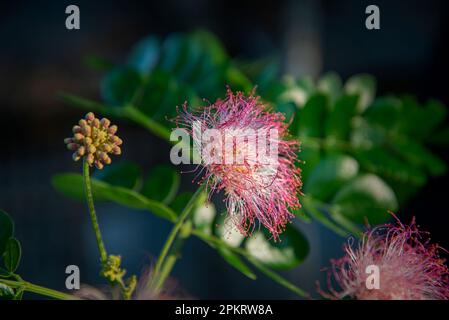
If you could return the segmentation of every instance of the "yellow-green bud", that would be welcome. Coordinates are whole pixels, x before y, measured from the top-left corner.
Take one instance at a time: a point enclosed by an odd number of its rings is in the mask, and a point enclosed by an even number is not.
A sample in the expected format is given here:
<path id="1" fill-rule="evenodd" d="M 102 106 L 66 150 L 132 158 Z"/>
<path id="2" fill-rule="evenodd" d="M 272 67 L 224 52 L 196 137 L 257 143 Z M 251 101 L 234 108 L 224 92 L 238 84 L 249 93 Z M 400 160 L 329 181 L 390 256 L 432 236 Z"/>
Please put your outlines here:
<path id="1" fill-rule="evenodd" d="M 102 118 L 101 121 L 95 117 L 94 113 L 90 112 L 83 119 L 79 120 L 78 124 L 72 128 L 73 136 L 64 140 L 64 142 L 67 146 L 68 149 L 75 152 L 72 157 L 76 162 L 82 157 L 86 157 L 86 161 L 90 166 L 95 165 L 98 169 L 102 169 L 106 165 L 111 163 L 112 161 L 108 154 L 121 155 L 121 150 L 119 146 L 124 142 L 119 137 L 115 135 L 118 129 L 116 125 L 111 125 L 111 122 L 106 118 Z"/>

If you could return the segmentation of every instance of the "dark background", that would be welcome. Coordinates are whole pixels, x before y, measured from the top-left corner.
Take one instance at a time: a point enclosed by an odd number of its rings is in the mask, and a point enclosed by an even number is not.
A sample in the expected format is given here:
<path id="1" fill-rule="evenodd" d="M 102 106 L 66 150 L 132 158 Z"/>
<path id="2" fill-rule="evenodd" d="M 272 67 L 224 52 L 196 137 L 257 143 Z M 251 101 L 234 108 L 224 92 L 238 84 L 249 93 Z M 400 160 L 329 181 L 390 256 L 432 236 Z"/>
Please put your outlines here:
<path id="1" fill-rule="evenodd" d="M 16 234 L 22 243 L 24 254 L 19 273 L 32 282 L 63 290 L 66 265 L 73 264 L 80 266 L 82 282 L 93 284 L 101 282 L 97 274 L 97 250 L 85 206 L 61 195 L 51 188 L 50 179 L 53 174 L 65 171 L 80 171 L 80 165 L 72 161 L 62 142 L 82 113 L 66 106 L 56 99 L 56 92 L 63 90 L 98 99 L 100 74 L 85 67 L 83 61 L 90 53 L 103 56 L 115 62 L 121 62 L 132 45 L 148 34 L 166 35 L 175 31 L 189 31 L 196 28 L 206 28 L 218 36 L 232 56 L 240 58 L 253 58 L 277 55 L 282 58 L 284 71 L 297 76 L 308 75 L 316 76 L 327 71 L 336 71 L 345 79 L 352 74 L 364 72 L 373 74 L 378 79 L 378 94 L 399 93 L 413 93 L 422 101 L 432 97 L 449 105 L 448 22 L 449 3 L 445 1 L 274 1 L 270 2 L 252 1 L 165 0 L 152 2 L 110 1 L 39 1 L 5 2 L 0 5 L 0 134 L 0 207 L 11 214 L 16 223 Z M 212 250 L 193 238 L 187 244 L 173 274 L 182 288 L 195 298 L 294 298 L 293 294 L 262 276 L 254 283 L 227 265 Z M 130 272 L 138 273 L 143 266 L 154 261 L 171 226 L 145 213 L 127 210 L 111 204 L 98 205 L 100 223 L 110 252 L 121 253 Z M 433 179 L 398 214 L 407 222 L 414 214 L 422 227 L 432 232 L 432 239 L 449 249 L 447 200 L 448 176 Z M 328 265 L 329 258 L 340 256 L 343 240 L 317 224 L 305 225 L 297 223 L 308 236 L 312 249 L 306 263 L 284 275 L 307 290 L 314 290 L 315 280 L 322 279 L 319 268 Z M 121 135 L 125 141 L 123 159 L 135 161 L 148 170 L 153 165 L 169 162 L 169 145 L 135 126 L 120 123 Z M 369 31 L 365 28 L 365 7 L 370 4 L 378 4 L 381 14 L 381 30 Z M 70 31 L 65 28 L 65 7 L 70 4 L 79 5 L 81 13 L 81 30 Z M 447 162 L 448 151 L 436 149 L 437 153 Z M 192 187 L 184 181 L 184 188 Z"/>

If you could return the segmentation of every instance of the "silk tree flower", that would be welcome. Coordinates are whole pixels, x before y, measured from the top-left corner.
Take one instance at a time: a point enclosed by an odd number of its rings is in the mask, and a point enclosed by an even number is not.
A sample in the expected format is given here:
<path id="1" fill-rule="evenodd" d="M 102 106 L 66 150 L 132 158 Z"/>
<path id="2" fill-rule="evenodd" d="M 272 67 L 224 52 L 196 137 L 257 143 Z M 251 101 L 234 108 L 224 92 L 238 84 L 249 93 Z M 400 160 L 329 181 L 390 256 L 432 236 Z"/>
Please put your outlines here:
<path id="1" fill-rule="evenodd" d="M 334 299 L 351 298 L 361 300 L 444 300 L 449 299 L 449 272 L 444 259 L 440 258 L 438 245 L 430 243 L 427 234 L 419 230 L 413 218 L 411 225 L 403 225 L 399 220 L 394 224 L 388 224 L 376 227 L 365 232 L 358 246 L 354 246 L 350 240 L 344 248 L 346 255 L 340 259 L 331 261 L 332 267 L 328 271 L 328 278 L 330 293 L 324 293 L 319 290 L 324 297 Z M 367 285 L 367 280 L 370 275 L 370 266 L 377 266 L 379 279 L 378 289 Z M 336 283 L 341 288 L 340 292 L 332 288 L 332 283 Z"/>
<path id="2" fill-rule="evenodd" d="M 84 119 L 81 119 L 78 124 L 73 127 L 73 137 L 67 138 L 64 140 L 69 150 L 74 151 L 73 156 L 73 160 L 78 161 L 84 156 L 90 167 L 94 165 L 101 170 L 106 165 L 111 163 L 110 154 L 119 155 L 121 154 L 121 147 L 122 141 L 116 134 L 118 129 L 116 125 L 112 125 L 108 119 L 104 118 L 100 120 L 91 112 L 89 112 Z"/>
<path id="3" fill-rule="evenodd" d="M 185 104 L 175 120 L 178 127 L 185 129 L 194 141 L 194 149 L 200 152 L 202 168 L 197 175 L 204 173 L 199 183 L 205 184 L 210 196 L 214 192 L 224 191 L 227 214 L 227 219 L 232 221 L 243 235 L 250 236 L 257 226 L 263 225 L 271 234 L 275 242 L 294 216 L 291 212 L 301 207 L 298 198 L 301 186 L 300 169 L 296 166 L 299 142 L 288 138 L 288 125 L 283 114 L 274 112 L 257 97 L 252 94 L 246 96 L 240 92 L 235 94 L 228 88 L 226 98 L 190 112 Z M 221 135 L 219 139 L 209 139 L 211 130 Z"/>

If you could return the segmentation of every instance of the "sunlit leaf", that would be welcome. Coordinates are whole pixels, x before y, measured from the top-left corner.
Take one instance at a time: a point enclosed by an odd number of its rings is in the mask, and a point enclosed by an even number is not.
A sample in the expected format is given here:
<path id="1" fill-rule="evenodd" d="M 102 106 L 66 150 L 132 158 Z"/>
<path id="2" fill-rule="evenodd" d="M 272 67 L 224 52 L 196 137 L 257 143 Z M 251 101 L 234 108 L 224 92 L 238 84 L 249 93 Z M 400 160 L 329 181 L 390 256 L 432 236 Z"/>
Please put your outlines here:
<path id="1" fill-rule="evenodd" d="M 266 234 L 260 231 L 255 234 L 245 242 L 245 246 L 250 255 L 265 265 L 274 269 L 290 269 L 295 267 L 305 259 L 309 251 L 309 246 L 305 237 L 294 226 L 289 225 L 281 236 L 281 241 L 276 243 L 268 239 Z"/>
<path id="2" fill-rule="evenodd" d="M 14 296 L 14 290 L 10 287 L 2 283 L 0 283 L 0 298 L 9 299 L 13 298 Z"/>
<path id="3" fill-rule="evenodd" d="M 329 96 L 331 104 L 335 103 L 335 102 L 341 95 L 343 90 L 342 89 L 342 81 L 340 77 L 337 73 L 333 72 L 329 72 L 320 78 L 317 84 L 317 85 L 319 92 L 323 93 Z"/>
<path id="4" fill-rule="evenodd" d="M 192 216 L 192 220 L 195 227 L 203 232 L 208 235 L 212 234 L 213 224 L 215 218 L 216 212 L 214 204 L 209 202 L 199 204 L 195 209 Z"/>
<path id="5" fill-rule="evenodd" d="M 306 194 L 309 194 L 315 198 L 326 201 L 330 199 L 343 185 L 352 179 L 358 174 L 359 166 L 356 160 L 350 156 L 342 155 L 335 155 L 337 156 L 332 156 L 322 159 L 313 169 L 305 183 L 304 190 Z"/>
<path id="6" fill-rule="evenodd" d="M 237 228 L 235 224 L 232 220 L 226 219 L 226 212 L 217 217 L 215 232 L 226 244 L 232 247 L 239 247 L 242 243 L 245 238 L 242 234 Z"/>
<path id="7" fill-rule="evenodd" d="M 356 178 L 341 188 L 334 198 L 332 202 L 334 208 L 334 212 L 337 212 L 349 220 L 355 223 L 360 224 L 366 223 L 367 221 L 371 224 L 376 224 L 384 222 L 389 216 L 388 211 L 393 211 L 397 210 L 398 204 L 394 191 L 378 176 L 371 174 L 366 174 Z"/>
<path id="8" fill-rule="evenodd" d="M 373 100 L 375 95 L 376 87 L 376 82 L 374 77 L 370 75 L 366 74 L 360 74 L 350 77 L 345 84 L 345 90 L 347 94 L 354 95 L 358 95 L 359 97 L 357 108 L 360 113 L 366 110 Z"/>

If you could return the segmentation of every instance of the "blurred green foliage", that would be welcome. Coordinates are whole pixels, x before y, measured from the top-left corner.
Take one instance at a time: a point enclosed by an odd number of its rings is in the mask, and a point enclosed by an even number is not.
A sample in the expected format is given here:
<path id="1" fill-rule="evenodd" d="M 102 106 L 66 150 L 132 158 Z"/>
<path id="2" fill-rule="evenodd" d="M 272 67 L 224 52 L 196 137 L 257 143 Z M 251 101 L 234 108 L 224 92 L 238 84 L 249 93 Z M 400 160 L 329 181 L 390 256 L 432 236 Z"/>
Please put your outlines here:
<path id="1" fill-rule="evenodd" d="M 100 86 L 103 102 L 98 102 L 67 93 L 60 94 L 68 104 L 98 113 L 132 121 L 158 136 L 168 140 L 171 123 L 166 119 L 176 115 L 176 107 L 185 102 L 194 107 L 203 104 L 202 98 L 211 101 L 224 96 L 227 84 L 233 89 L 249 93 L 256 85 L 258 95 L 276 110 L 284 113 L 292 136 L 301 142 L 300 154 L 303 183 L 302 209 L 296 212 L 305 222 L 316 220 L 341 235 L 358 234 L 363 223 L 382 223 L 390 217 L 388 210 L 395 211 L 426 184 L 430 177 L 441 175 L 446 171 L 446 165 L 428 148 L 433 144 L 444 144 L 448 142 L 448 129 L 442 127 L 446 114 L 446 107 L 433 99 L 421 105 L 412 95 L 376 97 L 376 83 L 373 77 L 365 74 L 353 76 L 345 82 L 335 73 L 326 74 L 316 81 L 306 77 L 298 79 L 281 75 L 278 61 L 269 58 L 256 61 L 235 61 L 227 54 L 222 45 L 213 35 L 205 31 L 196 31 L 191 33 L 171 35 L 163 40 L 152 36 L 142 40 L 132 49 L 124 64 L 116 65 L 97 57 L 89 59 L 89 65 L 106 72 Z M 223 217 L 207 210 L 196 210 L 196 215 L 209 213 L 209 217 L 193 217 L 198 221 L 191 232 L 214 248 L 230 264 L 252 279 L 256 276 L 240 257 L 246 257 L 248 262 L 280 283 L 282 279 L 268 269 L 286 269 L 295 267 L 306 258 L 309 249 L 307 240 L 292 224 L 282 236 L 282 243 L 273 243 L 260 231 L 257 237 L 245 240 L 234 230 L 213 227 Z M 133 208 L 144 209 L 173 222 L 189 198 L 188 193 L 177 194 L 179 174 L 171 168 L 157 168 L 144 179 L 139 168 L 133 164 L 120 164 L 112 166 L 93 181 L 96 200 L 109 200 Z M 81 176 L 70 174 L 56 175 L 53 181 L 56 188 L 73 197 L 79 197 L 82 191 Z"/>

